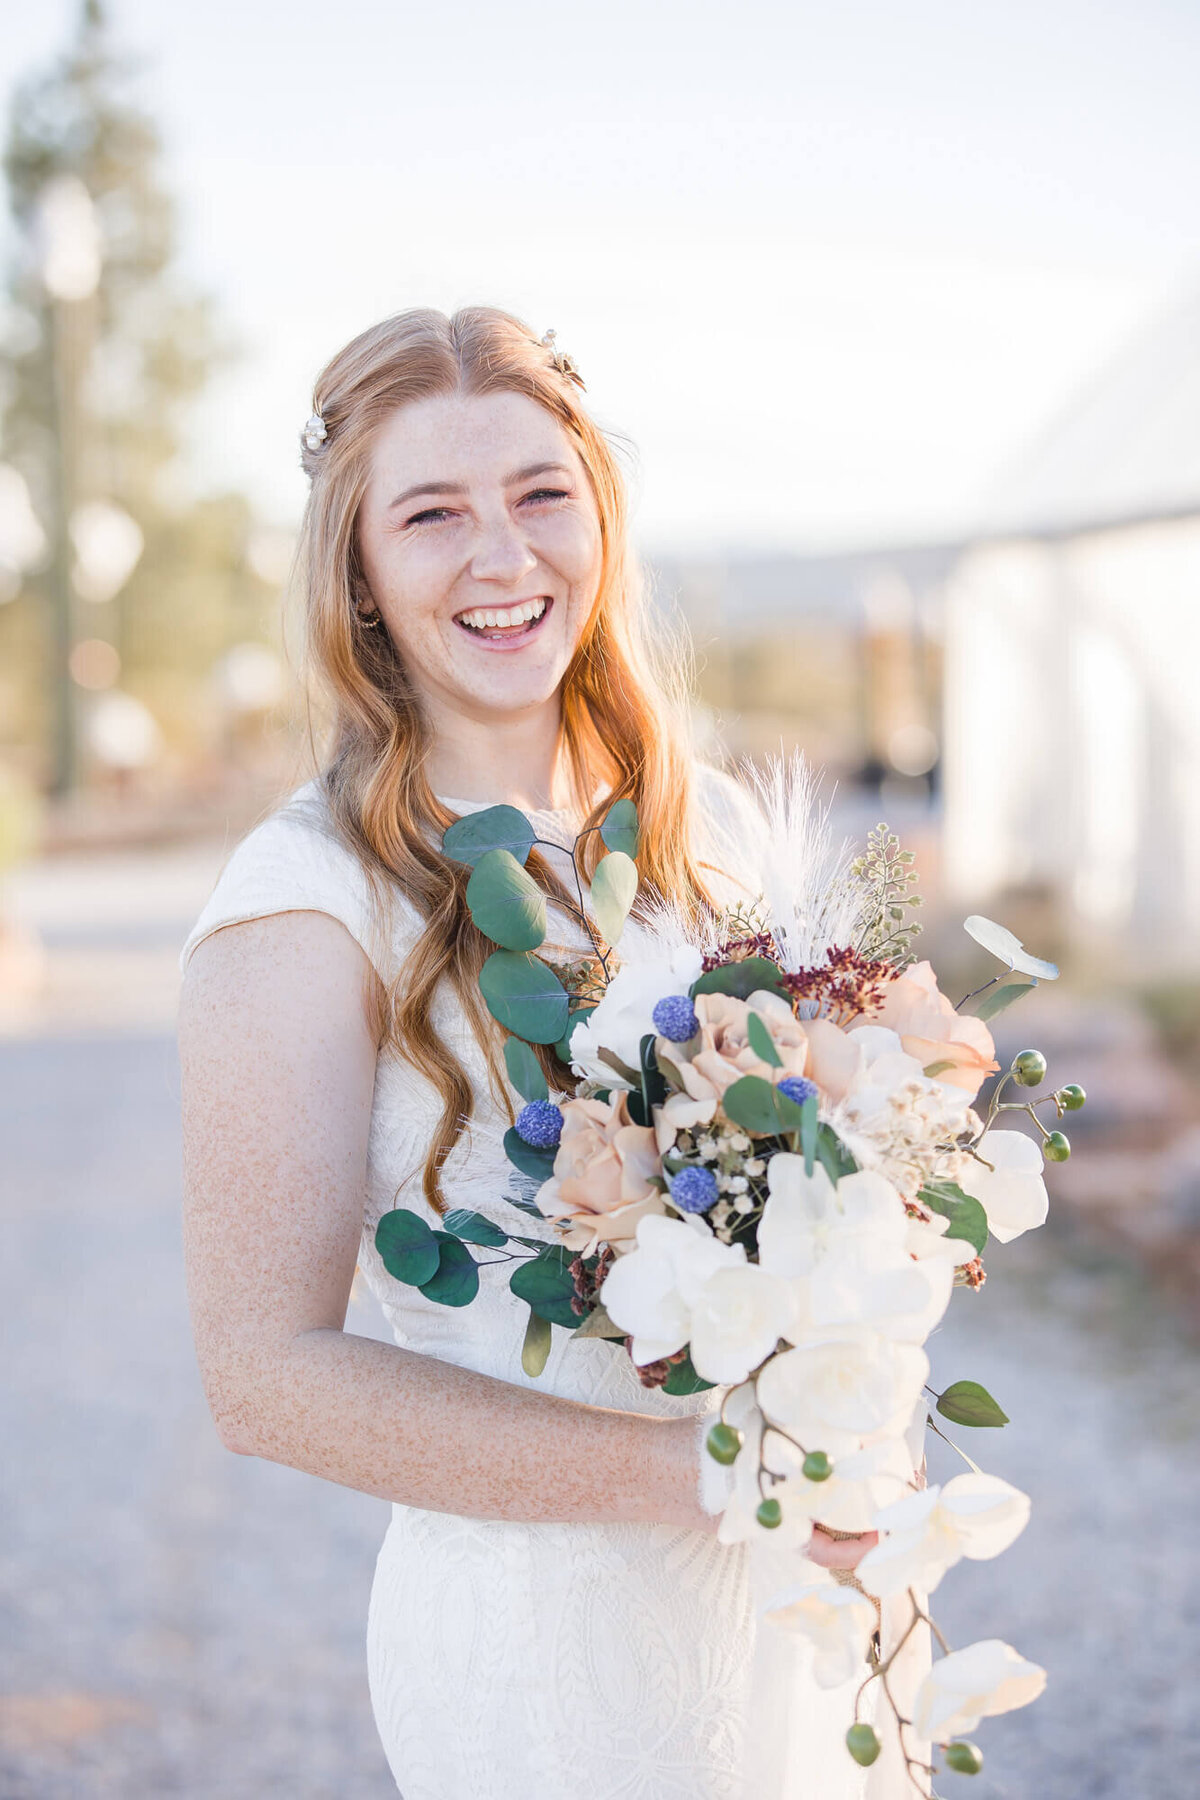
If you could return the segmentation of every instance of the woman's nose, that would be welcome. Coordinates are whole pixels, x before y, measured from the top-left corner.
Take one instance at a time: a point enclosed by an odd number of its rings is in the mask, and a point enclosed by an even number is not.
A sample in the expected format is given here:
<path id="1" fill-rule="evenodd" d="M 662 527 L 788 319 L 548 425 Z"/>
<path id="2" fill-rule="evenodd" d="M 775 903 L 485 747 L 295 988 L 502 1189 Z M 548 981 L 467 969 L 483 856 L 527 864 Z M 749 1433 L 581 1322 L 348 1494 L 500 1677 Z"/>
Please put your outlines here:
<path id="1" fill-rule="evenodd" d="M 483 528 L 471 565 L 471 574 L 477 578 L 513 582 L 519 580 L 538 564 L 518 526 L 512 519 L 506 517 L 488 524 Z"/>

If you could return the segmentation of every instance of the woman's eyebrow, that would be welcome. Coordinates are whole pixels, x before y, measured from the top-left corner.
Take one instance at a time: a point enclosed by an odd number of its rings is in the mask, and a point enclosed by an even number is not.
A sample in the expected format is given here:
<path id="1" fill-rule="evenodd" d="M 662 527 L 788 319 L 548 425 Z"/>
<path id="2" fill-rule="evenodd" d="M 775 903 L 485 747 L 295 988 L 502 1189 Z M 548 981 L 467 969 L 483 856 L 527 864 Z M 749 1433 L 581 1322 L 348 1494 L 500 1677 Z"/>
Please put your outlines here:
<path id="1" fill-rule="evenodd" d="M 415 485 L 405 490 L 389 503 L 389 510 L 400 506 L 417 496 L 440 494 L 463 494 L 468 491 L 466 485 L 460 482 L 444 481 L 435 481 Z M 503 477 L 503 484 L 507 486 L 553 470 L 569 475 L 566 465 L 554 462 L 540 462 L 512 471 Z"/>

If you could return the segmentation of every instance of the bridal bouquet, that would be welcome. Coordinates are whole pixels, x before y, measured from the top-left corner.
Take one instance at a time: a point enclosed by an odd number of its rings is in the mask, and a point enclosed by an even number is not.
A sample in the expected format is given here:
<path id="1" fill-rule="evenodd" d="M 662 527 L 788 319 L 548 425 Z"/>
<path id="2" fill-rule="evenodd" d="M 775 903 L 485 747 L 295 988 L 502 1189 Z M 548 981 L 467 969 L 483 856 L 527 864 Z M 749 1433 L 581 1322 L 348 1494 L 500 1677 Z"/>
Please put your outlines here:
<path id="1" fill-rule="evenodd" d="M 488 1009 L 507 1030 L 506 1071 L 525 1102 L 504 1142 L 523 1183 L 513 1206 L 555 1223 L 555 1240 L 520 1236 L 473 1212 L 450 1212 L 439 1231 L 401 1207 L 382 1218 L 376 1240 L 388 1271 L 445 1305 L 467 1305 L 478 1290 L 480 1261 L 508 1261 L 510 1289 L 530 1308 L 521 1364 L 532 1379 L 545 1368 L 555 1326 L 579 1338 L 611 1338 L 645 1383 L 675 1395 L 722 1391 L 706 1449 L 730 1474 L 718 1536 L 726 1542 L 763 1538 L 796 1550 L 797 1580 L 770 1600 L 767 1616 L 812 1640 L 817 1683 L 837 1687 L 866 1665 L 846 1748 L 865 1767 L 881 1753 L 876 1728 L 860 1716 L 864 1691 L 877 1680 L 903 1729 L 942 1747 L 945 1767 L 973 1774 L 983 1757 L 967 1736 L 983 1717 L 1027 1704 L 1043 1690 L 1046 1672 L 994 1638 L 952 1652 L 923 1603 L 955 1562 L 998 1556 L 1025 1528 L 1029 1498 L 960 1451 L 968 1470 L 941 1485 L 921 1486 L 905 1436 L 927 1393 L 941 1419 L 971 1428 L 1004 1426 L 1007 1416 L 980 1383 L 961 1379 L 934 1395 L 925 1343 L 957 1288 L 983 1286 L 985 1249 L 1043 1223 L 1048 1209 L 1042 1165 L 1071 1153 L 1059 1123 L 1086 1098 L 1073 1084 L 1030 1098 L 1048 1073 L 1041 1053 L 1026 1049 L 1001 1073 L 987 1021 L 1056 971 L 991 920 L 969 917 L 966 932 L 1003 967 L 956 1007 L 940 992 L 930 963 L 913 960 L 913 857 L 880 825 L 860 855 L 835 850 L 805 766 L 796 760 L 755 778 L 765 822 L 754 901 L 716 917 L 701 940 L 670 902 L 648 897 L 631 933 L 624 930 L 637 890 L 637 812 L 618 800 L 599 829 L 605 849 L 577 911 L 595 953 L 558 969 L 536 953 L 546 940 L 546 897 L 525 866 L 537 834 L 520 810 L 500 805 L 461 818 L 444 835 L 446 853 L 472 867 L 466 895 L 475 923 L 496 946 L 479 978 Z M 887 1676 L 904 1640 L 924 1620 L 944 1652 L 920 1686 L 910 1718 L 900 1715 Z M 816 1522 L 835 1531 L 880 1534 L 852 1576 L 837 1578 L 803 1557 Z M 908 1593 L 912 1616 L 897 1647 L 881 1654 L 879 1600 Z M 554 1045 L 576 1079 L 574 1096 L 554 1103 L 536 1046 Z M 905 1751 L 911 1779 L 935 1771 Z M 982 1085 L 997 1075 L 985 1108 L 973 1107 Z M 1004 1128 L 1015 1113 L 1033 1129 Z"/>

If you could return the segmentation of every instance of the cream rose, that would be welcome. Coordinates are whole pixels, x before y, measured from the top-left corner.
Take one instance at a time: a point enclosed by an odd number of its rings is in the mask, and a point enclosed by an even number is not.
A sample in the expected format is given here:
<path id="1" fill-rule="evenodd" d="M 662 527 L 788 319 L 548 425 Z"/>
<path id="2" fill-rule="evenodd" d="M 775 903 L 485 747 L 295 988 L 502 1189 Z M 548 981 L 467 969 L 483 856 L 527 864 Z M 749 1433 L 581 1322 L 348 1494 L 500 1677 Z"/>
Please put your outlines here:
<path id="1" fill-rule="evenodd" d="M 906 1053 L 916 1058 L 923 1069 L 947 1063 L 951 1066 L 940 1069 L 936 1078 L 975 1097 L 985 1077 L 998 1071 L 992 1036 L 981 1019 L 958 1015 L 950 1001 L 939 991 L 931 964 L 923 960 L 883 985 L 881 1005 L 870 1015 L 869 1024 L 895 1030 Z"/>
<path id="2" fill-rule="evenodd" d="M 568 1222 L 562 1238 L 567 1247 L 590 1256 L 602 1241 L 619 1250 L 633 1244 L 640 1221 L 649 1214 L 665 1212 L 661 1191 L 652 1184 L 662 1171 L 652 1129 L 634 1124 L 628 1113 L 628 1094 L 621 1090 L 607 1101 L 577 1098 L 563 1104 L 563 1127 L 552 1176 L 537 1193 L 537 1205 L 549 1219 Z"/>

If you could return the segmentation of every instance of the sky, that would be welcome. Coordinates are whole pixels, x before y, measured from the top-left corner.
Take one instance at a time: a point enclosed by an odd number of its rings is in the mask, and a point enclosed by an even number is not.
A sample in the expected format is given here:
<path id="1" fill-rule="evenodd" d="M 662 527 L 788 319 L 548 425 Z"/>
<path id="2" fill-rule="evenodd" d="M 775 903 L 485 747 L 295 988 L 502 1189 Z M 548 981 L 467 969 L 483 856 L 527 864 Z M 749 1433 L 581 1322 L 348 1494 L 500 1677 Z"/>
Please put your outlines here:
<path id="1" fill-rule="evenodd" d="M 192 435 L 192 479 L 205 490 L 245 486 L 269 518 L 287 525 L 304 500 L 296 443 L 320 365 L 361 328 L 407 306 L 494 303 L 515 312 L 576 357 L 598 422 L 632 442 L 636 532 L 645 551 L 681 554 L 825 548 L 950 536 L 986 516 L 989 498 L 1030 440 L 1127 342 L 1200 285 L 1200 8 L 1191 0 L 1008 0 L 1008 4 L 811 5 L 808 0 L 608 0 L 604 6 L 515 9 L 465 0 L 450 8 L 358 0 L 209 0 L 114 0 L 109 9 L 120 41 L 144 59 L 136 90 L 162 126 L 187 276 L 214 293 L 243 355 L 198 411 Z M 0 50 L 0 93 L 52 53 L 73 25 L 76 0 L 48 0 L 9 16 Z"/>

